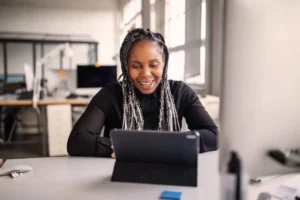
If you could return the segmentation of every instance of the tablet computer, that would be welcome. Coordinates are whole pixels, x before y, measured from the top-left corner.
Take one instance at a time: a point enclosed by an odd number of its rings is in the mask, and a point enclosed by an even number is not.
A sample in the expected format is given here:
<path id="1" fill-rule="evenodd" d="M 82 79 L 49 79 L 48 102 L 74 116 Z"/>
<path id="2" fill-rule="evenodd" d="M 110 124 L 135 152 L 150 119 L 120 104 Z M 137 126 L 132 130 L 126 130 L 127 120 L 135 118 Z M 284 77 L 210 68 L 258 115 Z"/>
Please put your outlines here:
<path id="1" fill-rule="evenodd" d="M 117 160 L 124 161 L 149 162 L 167 163 L 188 164 L 196 164 L 198 156 L 199 148 L 198 139 L 200 135 L 196 132 L 174 132 L 143 130 L 145 131 L 127 130 L 115 130 L 111 132 L 111 136 L 112 144 L 114 148 L 115 155 Z"/>
<path id="2" fill-rule="evenodd" d="M 117 129 L 112 131 L 111 132 L 111 138 L 116 158 L 116 161 L 112 181 L 151 183 L 159 184 L 197 186 L 197 170 L 199 146 L 199 132 L 177 132 L 159 131 L 145 130 L 141 131 L 131 130 L 123 130 Z"/>

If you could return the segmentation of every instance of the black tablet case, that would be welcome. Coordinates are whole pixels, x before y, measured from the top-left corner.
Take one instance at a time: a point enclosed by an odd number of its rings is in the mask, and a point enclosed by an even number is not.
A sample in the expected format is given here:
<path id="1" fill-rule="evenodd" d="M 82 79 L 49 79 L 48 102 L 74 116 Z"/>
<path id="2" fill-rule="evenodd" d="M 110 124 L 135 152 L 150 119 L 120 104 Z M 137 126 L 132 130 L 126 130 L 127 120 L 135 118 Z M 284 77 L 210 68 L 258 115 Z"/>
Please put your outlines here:
<path id="1" fill-rule="evenodd" d="M 132 131 L 116 130 L 110 133 L 116 155 L 116 161 L 114 167 L 112 178 L 111 181 L 124 182 L 155 184 L 186 186 L 197 186 L 197 181 L 199 142 L 199 137 L 198 133 L 180 133 L 168 132 L 146 131 Z"/>

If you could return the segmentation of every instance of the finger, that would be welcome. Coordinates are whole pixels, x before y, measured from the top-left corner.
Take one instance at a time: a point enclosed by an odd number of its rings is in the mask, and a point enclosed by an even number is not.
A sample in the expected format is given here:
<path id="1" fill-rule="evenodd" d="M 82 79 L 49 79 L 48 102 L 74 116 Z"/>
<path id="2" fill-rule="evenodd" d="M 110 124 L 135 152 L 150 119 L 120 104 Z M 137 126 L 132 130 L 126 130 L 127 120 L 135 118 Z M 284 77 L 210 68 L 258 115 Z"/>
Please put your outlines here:
<path id="1" fill-rule="evenodd" d="M 115 154 L 114 151 L 111 155 L 112 158 L 115 158 Z"/>

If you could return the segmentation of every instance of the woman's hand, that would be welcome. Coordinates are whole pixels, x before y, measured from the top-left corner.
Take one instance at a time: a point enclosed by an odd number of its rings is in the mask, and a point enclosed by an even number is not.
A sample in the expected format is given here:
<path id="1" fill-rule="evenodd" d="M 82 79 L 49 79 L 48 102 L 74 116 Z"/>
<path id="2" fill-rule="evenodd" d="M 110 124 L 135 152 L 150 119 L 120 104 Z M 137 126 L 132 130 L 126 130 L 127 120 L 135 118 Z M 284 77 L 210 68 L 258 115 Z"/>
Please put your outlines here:
<path id="1" fill-rule="evenodd" d="M 111 155 L 112 158 L 115 158 L 115 154 L 114 151 Z M 113 151 L 113 146 L 111 146 L 111 147 Z"/>

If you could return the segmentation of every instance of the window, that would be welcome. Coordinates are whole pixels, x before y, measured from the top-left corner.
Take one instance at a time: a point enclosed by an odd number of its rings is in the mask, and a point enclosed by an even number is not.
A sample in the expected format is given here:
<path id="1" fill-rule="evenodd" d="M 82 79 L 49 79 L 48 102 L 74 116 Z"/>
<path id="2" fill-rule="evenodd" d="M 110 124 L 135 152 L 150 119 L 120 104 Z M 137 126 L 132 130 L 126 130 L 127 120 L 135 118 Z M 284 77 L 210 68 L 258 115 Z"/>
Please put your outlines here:
<path id="1" fill-rule="evenodd" d="M 200 76 L 199 81 L 200 83 L 198 84 L 204 84 L 205 82 L 205 72 L 206 58 L 205 60 L 206 56 L 206 50 L 205 46 L 201 46 L 200 49 Z"/>
<path id="2" fill-rule="evenodd" d="M 150 0 L 150 24 L 151 22 L 150 27 L 151 31 L 155 32 L 156 30 L 156 17 L 155 2 L 157 1 L 153 0 Z"/>
<path id="3" fill-rule="evenodd" d="M 169 46 L 170 48 L 182 45 L 185 43 L 185 15 L 179 15 L 179 16 L 170 20 L 169 25 L 170 29 L 169 36 Z"/>
<path id="4" fill-rule="evenodd" d="M 207 19 L 206 18 L 207 14 L 206 11 L 207 7 L 206 0 L 202 0 L 200 3 L 189 5 L 190 10 L 191 11 L 187 10 L 187 14 L 190 19 L 194 19 L 195 22 L 191 22 L 188 27 L 195 27 L 194 32 L 189 32 L 189 36 L 188 41 L 191 44 L 197 44 L 195 45 L 189 45 L 192 47 L 187 47 L 188 54 L 186 57 L 190 60 L 186 60 L 186 73 L 185 81 L 189 84 L 203 85 L 205 84 L 206 58 L 206 48 L 207 43 L 205 42 L 206 38 L 206 23 Z M 198 54 L 200 58 L 195 58 Z"/>
<path id="5" fill-rule="evenodd" d="M 202 1 L 201 10 L 201 27 L 200 25 L 201 31 L 201 36 L 200 34 L 201 40 L 205 40 L 206 38 L 206 7 L 207 9 L 206 5 L 206 1 Z"/>
<path id="6" fill-rule="evenodd" d="M 123 11 L 123 25 L 124 25 L 130 22 L 137 14 L 141 12 L 142 7 L 141 2 L 142 4 L 141 0 L 132 0 L 130 1 L 124 6 Z"/>
<path id="7" fill-rule="evenodd" d="M 166 40 L 167 44 L 170 48 L 178 46 L 183 45 L 185 41 L 185 0 L 177 1 L 179 0 L 166 0 L 165 9 L 165 32 Z"/>
<path id="8" fill-rule="evenodd" d="M 181 66 L 184 66 L 185 54 L 185 52 L 183 51 L 176 51 L 178 52 L 171 53 L 169 57 L 168 72 L 168 79 L 177 80 L 184 80 L 184 67 Z"/>
<path id="9" fill-rule="evenodd" d="M 132 0 L 128 2 L 127 2 L 120 11 L 121 11 L 122 17 L 120 27 L 121 32 L 120 37 L 120 39 L 119 43 L 120 47 L 124 39 L 128 32 L 129 31 L 134 28 L 138 28 L 142 27 L 142 13 L 141 15 L 142 9 L 142 0 Z M 116 60 L 118 60 L 118 64 L 117 75 L 120 76 L 122 72 L 121 67 L 121 65 L 119 59 Z M 118 53 L 117 56 L 119 56 Z"/>
<path id="10" fill-rule="evenodd" d="M 125 37 L 130 30 L 136 28 L 141 28 L 142 26 L 142 13 L 141 15 L 142 4 L 141 0 L 131 0 L 124 6 L 123 11 L 123 15 L 122 22 L 121 26 L 122 32 L 120 39 L 121 43 Z"/>
<path id="11" fill-rule="evenodd" d="M 205 46 L 201 46 L 200 49 L 200 54 L 199 58 L 200 66 L 200 73 L 197 73 L 199 74 L 194 76 L 188 77 L 185 79 L 186 83 L 191 84 L 201 85 L 205 83 L 205 67 L 206 63 L 204 62 L 206 62 L 205 57 L 206 59 L 206 51 L 205 53 L 206 49 Z"/>
<path id="12" fill-rule="evenodd" d="M 169 48 L 170 53 L 169 60 L 169 66 L 168 75 L 169 79 L 180 80 L 184 81 L 185 63 L 185 53 L 184 49 L 176 48 L 185 44 L 185 16 L 185 0 L 166 0 L 165 5 L 165 37 L 166 43 Z"/>

